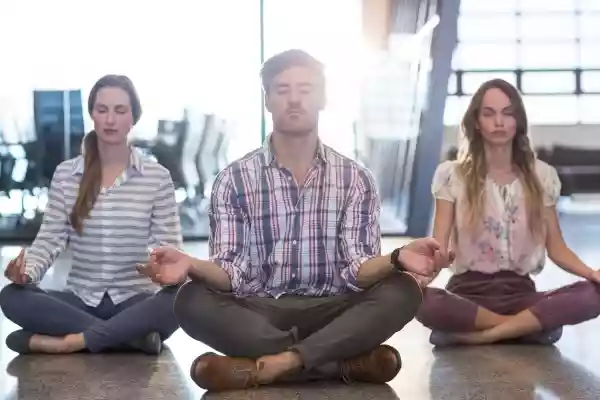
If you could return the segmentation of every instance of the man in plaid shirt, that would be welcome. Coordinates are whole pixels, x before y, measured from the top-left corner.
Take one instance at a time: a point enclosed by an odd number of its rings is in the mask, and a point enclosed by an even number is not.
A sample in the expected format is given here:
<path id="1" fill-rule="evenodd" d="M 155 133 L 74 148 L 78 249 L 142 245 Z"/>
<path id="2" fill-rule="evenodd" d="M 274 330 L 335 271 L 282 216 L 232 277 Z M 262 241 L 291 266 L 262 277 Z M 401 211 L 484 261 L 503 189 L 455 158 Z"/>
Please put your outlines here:
<path id="1" fill-rule="evenodd" d="M 338 377 L 346 382 L 357 381 L 383 383 L 394 378 L 401 368 L 401 357 L 394 348 L 382 344 L 414 318 L 423 299 L 416 278 L 430 276 L 449 263 L 451 256 L 440 252 L 438 244 L 432 239 L 419 239 L 387 255 L 380 255 L 380 203 L 374 179 L 367 169 L 320 142 L 317 130 L 319 115 L 325 104 L 325 78 L 322 64 L 301 50 L 287 50 L 266 61 L 261 73 L 267 108 L 272 116 L 274 129 L 262 147 L 235 161 L 218 174 L 213 188 L 209 213 L 211 230 L 210 260 L 199 260 L 171 248 L 159 248 L 153 252 L 149 275 L 162 284 L 178 284 L 191 277 L 180 289 L 174 309 L 183 330 L 191 337 L 226 355 L 207 353 L 195 359 L 191 369 L 191 377 L 199 386 L 213 391 L 245 388 L 285 380 L 300 380 Z"/>

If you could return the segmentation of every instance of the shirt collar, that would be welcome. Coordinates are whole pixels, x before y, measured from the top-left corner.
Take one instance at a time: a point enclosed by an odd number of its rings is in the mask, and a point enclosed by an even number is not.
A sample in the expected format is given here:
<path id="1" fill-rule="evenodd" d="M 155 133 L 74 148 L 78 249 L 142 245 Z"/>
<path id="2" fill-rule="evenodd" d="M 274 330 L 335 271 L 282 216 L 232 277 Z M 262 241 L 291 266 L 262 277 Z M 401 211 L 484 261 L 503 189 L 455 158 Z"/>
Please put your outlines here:
<path id="1" fill-rule="evenodd" d="M 272 133 L 267 136 L 264 142 L 261 149 L 263 156 L 264 156 L 265 166 L 269 167 L 275 164 L 276 158 L 272 148 Z M 329 156 L 327 147 L 323 143 L 319 138 L 318 140 L 316 156 L 316 159 L 326 164 L 329 163 Z"/>
<path id="2" fill-rule="evenodd" d="M 132 169 L 133 170 L 141 174 L 143 173 L 143 163 L 141 155 L 139 151 L 135 147 L 130 147 L 130 152 L 129 165 L 128 170 Z M 84 167 L 85 163 L 83 155 L 77 158 L 73 166 L 73 175 L 82 175 L 84 171 Z"/>

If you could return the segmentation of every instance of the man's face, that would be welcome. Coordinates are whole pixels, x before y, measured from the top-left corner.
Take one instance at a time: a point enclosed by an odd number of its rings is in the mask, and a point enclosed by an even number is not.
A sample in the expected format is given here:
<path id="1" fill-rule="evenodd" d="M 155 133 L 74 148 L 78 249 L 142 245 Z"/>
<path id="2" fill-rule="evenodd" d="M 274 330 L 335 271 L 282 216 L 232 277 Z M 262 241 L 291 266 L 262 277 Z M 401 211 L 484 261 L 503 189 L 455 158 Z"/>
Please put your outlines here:
<path id="1" fill-rule="evenodd" d="M 307 135 L 316 130 L 320 112 L 325 106 L 324 83 L 317 73 L 306 67 L 299 66 L 286 69 L 273 79 L 266 95 L 265 104 L 272 117 L 274 130 L 281 133 L 291 135 Z"/>

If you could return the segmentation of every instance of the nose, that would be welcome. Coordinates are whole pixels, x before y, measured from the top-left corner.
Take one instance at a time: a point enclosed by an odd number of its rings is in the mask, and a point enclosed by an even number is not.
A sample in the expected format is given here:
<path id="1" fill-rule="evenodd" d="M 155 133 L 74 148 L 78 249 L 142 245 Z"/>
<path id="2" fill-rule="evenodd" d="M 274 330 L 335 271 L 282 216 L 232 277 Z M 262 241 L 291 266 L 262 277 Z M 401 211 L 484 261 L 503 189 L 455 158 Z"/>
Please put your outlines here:
<path id="1" fill-rule="evenodd" d="M 296 90 L 290 90 L 288 96 L 288 101 L 290 105 L 297 105 L 301 103 L 301 98 L 300 93 Z"/>
<path id="2" fill-rule="evenodd" d="M 105 123 L 110 126 L 110 125 L 114 125 L 115 121 L 115 117 L 114 112 L 110 111 L 108 113 L 107 111 Z"/>
<path id="3" fill-rule="evenodd" d="M 504 115 L 500 113 L 501 114 L 497 114 L 495 120 L 496 127 L 502 127 L 504 124 Z"/>

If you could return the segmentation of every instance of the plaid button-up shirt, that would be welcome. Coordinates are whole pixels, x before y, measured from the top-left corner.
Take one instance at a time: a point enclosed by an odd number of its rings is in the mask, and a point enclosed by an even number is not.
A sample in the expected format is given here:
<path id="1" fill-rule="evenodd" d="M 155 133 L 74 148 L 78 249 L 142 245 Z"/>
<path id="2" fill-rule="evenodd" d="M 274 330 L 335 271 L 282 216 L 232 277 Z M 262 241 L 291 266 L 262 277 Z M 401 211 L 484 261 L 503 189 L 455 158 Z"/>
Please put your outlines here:
<path id="1" fill-rule="evenodd" d="M 356 281 L 358 269 L 366 260 L 380 255 L 380 203 L 375 182 L 370 171 L 321 143 L 314 162 L 302 186 L 296 183 L 290 171 L 279 166 L 270 148 L 270 138 L 265 145 L 231 164 L 217 175 L 212 192 L 209 213 L 211 232 L 209 244 L 212 261 L 221 266 L 230 276 L 233 293 L 239 296 L 251 295 L 279 297 L 284 294 L 315 296 L 335 295 L 350 290 L 359 291 Z"/>

